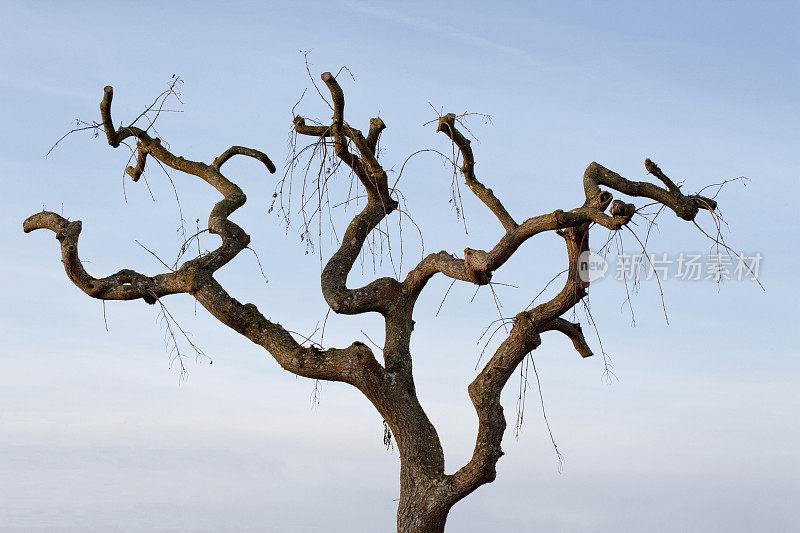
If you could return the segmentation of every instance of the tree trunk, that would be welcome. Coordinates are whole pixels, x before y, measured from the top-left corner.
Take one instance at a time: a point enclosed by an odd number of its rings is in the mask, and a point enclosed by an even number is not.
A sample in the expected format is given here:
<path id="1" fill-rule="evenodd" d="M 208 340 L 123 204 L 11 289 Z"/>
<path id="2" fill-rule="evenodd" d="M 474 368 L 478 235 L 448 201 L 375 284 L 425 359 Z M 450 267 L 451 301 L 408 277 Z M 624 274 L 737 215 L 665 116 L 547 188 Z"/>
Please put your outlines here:
<path id="1" fill-rule="evenodd" d="M 397 533 L 443 533 L 450 506 L 443 506 L 436 496 L 424 491 L 413 491 L 410 495 L 401 489 L 401 496 L 397 516 Z"/>
<path id="2" fill-rule="evenodd" d="M 445 525 L 447 513 L 434 516 L 426 516 L 416 515 L 413 508 L 407 510 L 408 512 L 402 514 L 398 512 L 397 533 L 443 533 L 445 529 Z"/>

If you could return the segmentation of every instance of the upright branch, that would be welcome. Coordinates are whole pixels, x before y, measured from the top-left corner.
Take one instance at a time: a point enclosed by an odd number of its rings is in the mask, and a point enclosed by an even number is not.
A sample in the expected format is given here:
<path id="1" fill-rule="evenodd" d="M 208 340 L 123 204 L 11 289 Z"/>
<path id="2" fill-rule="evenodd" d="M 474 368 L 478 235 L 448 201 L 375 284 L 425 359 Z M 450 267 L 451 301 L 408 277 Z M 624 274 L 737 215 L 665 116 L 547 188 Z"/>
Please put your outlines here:
<path id="1" fill-rule="evenodd" d="M 370 151 L 377 157 L 377 145 L 381 132 L 387 127 L 381 118 L 371 118 L 369 131 L 366 140 L 367 145 Z"/>

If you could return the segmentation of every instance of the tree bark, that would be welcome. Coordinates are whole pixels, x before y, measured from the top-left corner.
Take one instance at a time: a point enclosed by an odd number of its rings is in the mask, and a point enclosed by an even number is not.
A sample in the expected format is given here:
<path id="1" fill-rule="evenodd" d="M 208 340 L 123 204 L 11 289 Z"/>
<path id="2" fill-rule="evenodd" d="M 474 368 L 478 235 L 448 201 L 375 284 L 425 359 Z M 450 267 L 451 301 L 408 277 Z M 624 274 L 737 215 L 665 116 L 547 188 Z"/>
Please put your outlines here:
<path id="1" fill-rule="evenodd" d="M 404 497 L 401 492 L 401 497 L 397 515 L 397 533 L 444 533 L 446 520 L 450 509 L 441 510 L 439 509 L 429 510 L 424 495 L 415 495 Z"/>

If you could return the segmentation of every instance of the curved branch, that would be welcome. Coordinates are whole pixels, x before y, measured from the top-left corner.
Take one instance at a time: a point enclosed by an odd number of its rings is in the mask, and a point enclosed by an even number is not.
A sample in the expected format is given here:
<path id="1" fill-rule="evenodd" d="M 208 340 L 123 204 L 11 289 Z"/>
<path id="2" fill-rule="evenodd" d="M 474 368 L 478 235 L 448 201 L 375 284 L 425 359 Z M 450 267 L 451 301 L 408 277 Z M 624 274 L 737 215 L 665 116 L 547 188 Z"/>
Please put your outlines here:
<path id="1" fill-rule="evenodd" d="M 240 146 L 232 146 L 215 159 L 212 164 L 212 167 L 218 169 L 228 160 L 235 155 L 243 155 L 257 159 L 266 166 L 270 173 L 276 173 L 276 167 L 266 154 L 258 150 Z"/>
<path id="2" fill-rule="evenodd" d="M 307 125 L 304 118 L 302 116 L 296 115 L 293 120 L 294 127 L 296 132 L 303 135 L 318 137 L 333 137 L 333 132 L 330 126 L 319 126 Z"/>
<path id="3" fill-rule="evenodd" d="M 334 146 L 336 155 L 341 159 L 357 173 L 365 186 L 369 189 L 369 181 L 365 180 L 358 156 L 348 151 L 346 137 L 344 131 L 344 107 L 345 105 L 344 94 L 338 83 L 330 72 L 324 72 L 321 77 L 330 91 L 333 101 L 333 113 L 331 130 L 334 138 Z"/>
<path id="4" fill-rule="evenodd" d="M 298 115 L 293 118 L 294 129 L 298 134 L 316 137 L 333 137 L 334 135 L 332 128 L 328 126 L 312 125 L 307 125 L 304 117 Z M 372 118 L 370 121 L 370 127 L 366 141 L 369 151 L 375 154 L 380 133 L 387 127 L 381 118 Z M 348 127 L 343 129 L 344 135 L 351 139 L 351 129 Z"/>
<path id="5" fill-rule="evenodd" d="M 137 148 L 137 161 L 135 167 L 128 166 L 126 169 L 126 173 L 131 176 L 133 182 L 137 182 L 140 178 L 144 171 L 146 162 L 147 155 L 147 151 L 145 147 L 140 143 L 138 143 Z"/>
<path id="6" fill-rule="evenodd" d="M 78 241 L 82 227 L 81 221 L 70 221 L 53 212 L 43 211 L 26 219 L 22 225 L 25 233 L 40 229 L 48 229 L 54 232 L 61 244 L 62 260 L 66 272 L 70 280 L 79 288 L 91 297 L 106 300 L 126 300 L 143 299 L 150 304 L 154 304 L 158 298 L 171 294 L 191 292 L 193 273 L 188 269 L 182 268 L 177 271 L 153 276 L 147 276 L 126 268 L 106 278 L 95 278 L 87 273 L 78 255 Z"/>
<path id="7" fill-rule="evenodd" d="M 358 386 L 366 381 L 380 379 L 383 374 L 383 370 L 370 349 L 364 343 L 356 342 L 344 349 L 331 348 L 324 350 L 314 346 L 305 347 L 299 344 L 286 329 L 279 324 L 269 320 L 251 303 L 243 304 L 229 295 L 215 279 L 209 276 L 193 296 L 214 316 L 224 324 L 266 349 L 285 370 L 300 376 L 331 381 L 342 381 Z"/>
<path id="8" fill-rule="evenodd" d="M 410 339 L 414 324 L 412 318 L 413 304 L 396 279 L 386 277 L 378 279 L 361 288 L 351 289 L 347 288 L 347 278 L 370 233 L 387 216 L 397 208 L 397 201 L 391 197 L 387 175 L 377 159 L 376 153 L 379 136 L 386 126 L 381 119 L 371 119 L 367 138 L 360 131 L 349 126 L 344 119 L 345 95 L 334 76 L 327 72 L 321 76 L 332 96 L 333 110 L 331 127 L 307 126 L 303 117 L 295 117 L 294 126 L 297 133 L 322 137 L 333 137 L 336 156 L 351 168 L 367 191 L 367 205 L 350 222 L 339 247 L 326 264 L 321 275 L 322 291 L 326 301 L 336 313 L 357 314 L 374 311 L 380 313 L 385 317 L 386 340 L 383 350 L 385 378 L 368 380 L 357 386 L 372 402 L 390 426 L 397 439 L 398 447 L 404 459 L 401 463 L 401 486 L 413 485 L 417 477 L 409 472 L 417 472 L 426 477 L 442 475 L 444 468 L 444 455 L 436 432 L 417 399 L 411 368 Z M 348 140 L 354 145 L 359 155 L 348 151 Z M 410 493 L 404 489 L 402 499 Z"/>
<path id="9" fill-rule="evenodd" d="M 593 352 L 586 341 L 579 323 L 573 323 L 559 317 L 552 320 L 540 328 L 540 332 L 551 331 L 559 331 L 569 337 L 580 356 L 584 358 L 592 356 Z"/>
<path id="10" fill-rule="evenodd" d="M 495 215 L 507 231 L 513 230 L 517 224 L 490 188 L 486 188 L 476 177 L 474 171 L 475 163 L 470 141 L 462 134 L 458 130 L 455 125 L 456 118 L 455 114 L 450 113 L 439 118 L 437 132 L 444 132 L 460 150 L 463 158 L 462 170 L 466 183 L 473 192 Z"/>
<path id="11" fill-rule="evenodd" d="M 586 201 L 582 207 L 567 211 L 557 210 L 549 214 L 531 217 L 519 225 L 507 230 L 505 234 L 489 252 L 465 248 L 465 259 L 459 259 L 445 252 L 431 254 L 422 260 L 407 276 L 403 286 L 413 293 L 418 293 L 432 276 L 439 272 L 449 277 L 481 285 L 489 283 L 492 273 L 505 263 L 526 240 L 542 232 L 575 228 L 587 223 L 595 223 L 612 230 L 618 230 L 630 221 L 635 211 L 635 205 L 621 202 L 612 209 L 610 216 L 604 213 L 612 200 L 611 192 L 601 190 L 599 185 L 603 185 L 628 195 L 650 198 L 672 209 L 679 217 L 691 221 L 700 209 L 714 210 L 717 204 L 714 200 L 698 195 L 684 196 L 677 190 L 669 191 L 650 183 L 630 181 L 594 162 L 586 168 L 583 179 Z M 667 179 L 651 161 L 647 168 Z M 443 132 L 450 132 L 449 119 L 445 120 L 447 116 L 442 119 L 445 125 Z"/>
<path id="12" fill-rule="evenodd" d="M 123 140 L 131 136 L 136 137 L 138 154 L 136 167 L 128 167 L 127 172 L 136 181 L 144 170 L 147 154 L 173 169 L 200 177 L 223 195 L 223 199 L 216 203 L 210 213 L 208 223 L 209 231 L 220 236 L 222 242 L 217 249 L 183 264 L 178 271 L 153 277 L 146 276 L 127 269 L 107 278 L 97 279 L 88 275 L 77 257 L 77 243 L 82 224 L 78 221 L 71 222 L 53 213 L 45 212 L 34 215 L 25 221 L 24 228 L 26 232 L 41 228 L 52 229 L 62 243 L 62 252 L 67 273 L 74 283 L 91 296 L 104 299 L 131 299 L 142 298 L 153 304 L 159 296 L 181 292 L 196 293 L 200 288 L 204 280 L 232 259 L 249 244 L 250 238 L 241 227 L 227 218 L 246 202 L 246 197 L 241 189 L 219 172 L 219 166 L 232 156 L 238 154 L 251 156 L 263 162 L 272 173 L 276 169 L 266 155 L 256 150 L 235 146 L 226 151 L 210 165 L 176 156 L 161 144 L 160 139 L 151 137 L 145 130 L 133 126 L 115 129 L 111 113 L 111 105 L 113 98 L 113 88 L 106 85 L 100 107 L 102 122 L 109 144 L 113 147 L 119 147 Z"/>
<path id="13" fill-rule="evenodd" d="M 591 205 L 567 211 L 557 210 L 551 213 L 530 218 L 506 233 L 489 252 L 467 248 L 464 259 L 457 258 L 444 251 L 428 255 L 407 275 L 404 284 L 411 293 L 418 293 L 432 276 L 438 272 L 452 278 L 481 285 L 489 283 L 492 273 L 503 265 L 525 241 L 540 233 L 577 227 L 592 222 L 599 224 L 610 229 L 618 229 L 629 222 L 632 216 L 632 211 L 616 216 L 606 215 L 603 211 L 610 200 L 610 195 L 601 195 L 596 198 L 601 202 L 598 206 Z"/>
<path id="14" fill-rule="evenodd" d="M 540 332 L 556 329 L 564 331 L 572 340 L 581 355 L 585 357 L 591 354 L 579 327 L 558 317 L 584 298 L 589 283 L 581 280 L 579 275 L 581 253 L 588 249 L 588 222 L 576 228 L 571 228 L 560 233 L 566 242 L 569 264 L 567 280 L 561 292 L 552 299 L 529 311 L 520 313 L 516 316 L 511 332 L 467 389 L 478 416 L 478 432 L 472 457 L 466 465 L 447 478 L 443 489 L 447 498 L 454 503 L 484 484 L 491 482 L 496 476 L 496 465 L 503 453 L 501 445 L 506 423 L 500 398 L 504 386 L 524 357 L 541 344 Z"/>
<path id="15" fill-rule="evenodd" d="M 395 302 L 392 300 L 398 295 L 399 283 L 393 278 L 380 278 L 361 288 L 355 289 L 347 289 L 347 277 L 353 266 L 369 233 L 386 217 L 382 206 L 370 201 L 367 206 L 351 221 L 343 237 L 341 246 L 328 261 L 321 275 L 321 285 L 324 298 L 334 312 L 342 314 L 357 314 L 374 311 L 385 315 L 389 313 Z"/>
<path id="16" fill-rule="evenodd" d="M 113 98 L 113 86 L 105 86 L 104 91 L 104 95 L 100 105 L 101 117 L 102 121 L 109 145 L 115 148 L 119 147 L 121 140 L 118 135 L 116 130 L 113 125 L 113 121 L 111 117 L 110 108 Z"/>
<path id="17" fill-rule="evenodd" d="M 100 108 L 103 124 L 109 143 L 112 147 L 118 147 L 123 140 L 132 136 L 138 138 L 139 154 L 146 153 L 170 168 L 199 177 L 220 192 L 224 198 L 215 204 L 211 211 L 208 221 L 209 231 L 221 237 L 222 243 L 217 249 L 186 264 L 207 272 L 214 272 L 229 262 L 242 250 L 248 246 L 250 238 L 244 230 L 227 218 L 246 202 L 246 196 L 238 186 L 229 180 L 219 171 L 219 167 L 233 155 L 246 155 L 257 159 L 266 165 L 270 172 L 275 172 L 275 166 L 264 153 L 253 149 L 237 146 L 232 147 L 215 160 L 212 165 L 186 159 L 175 155 L 163 146 L 160 139 L 151 137 L 145 130 L 131 126 L 114 129 L 111 113 L 111 104 L 113 96 L 113 88 L 106 86 Z M 134 169 L 132 176 L 139 171 Z M 202 279 L 203 275 L 196 278 Z M 142 171 L 144 163 L 142 159 Z"/>
<path id="18" fill-rule="evenodd" d="M 484 484 L 492 482 L 496 476 L 496 464 L 503 454 L 501 443 L 506 426 L 506 422 L 500 402 L 500 394 L 504 386 L 526 354 L 540 345 L 541 340 L 534 326 L 525 315 L 518 315 L 509 335 L 498 348 L 488 363 L 468 388 L 468 392 L 478 417 L 478 430 L 472 457 L 464 466 L 446 478 L 445 488 L 447 497 L 453 504 Z"/>
<path id="19" fill-rule="evenodd" d="M 587 201 L 600 192 L 599 185 L 603 185 L 629 196 L 650 198 L 670 208 L 682 219 L 692 221 L 696 215 L 699 209 L 714 210 L 717 204 L 715 200 L 698 195 L 683 195 L 675 184 L 651 161 L 647 158 L 646 163 L 647 170 L 655 175 L 667 185 L 669 189 L 664 189 L 648 182 L 637 182 L 629 180 L 595 162 L 591 163 L 587 168 L 584 174 L 584 185 Z"/>
<path id="20" fill-rule="evenodd" d="M 356 314 L 374 311 L 387 315 L 394 305 L 393 297 L 397 296 L 398 282 L 390 278 L 381 278 L 359 289 L 347 289 L 347 278 L 369 234 L 389 214 L 397 208 L 397 201 L 391 198 L 388 186 L 388 176 L 375 157 L 374 150 L 379 134 L 386 127 L 381 119 L 372 119 L 368 141 L 360 131 L 347 125 L 344 120 L 345 100 L 343 90 L 330 72 L 324 72 L 322 78 L 332 95 L 333 107 L 332 123 L 330 127 L 308 126 L 302 117 L 296 116 L 294 120 L 295 130 L 301 134 L 323 137 L 333 136 L 336 155 L 351 168 L 367 191 L 367 204 L 361 212 L 354 217 L 348 226 L 339 248 L 331 257 L 324 268 L 321 277 L 322 292 L 326 301 L 335 312 L 345 314 Z M 348 138 L 352 141 L 360 153 L 360 157 L 348 150 Z"/>

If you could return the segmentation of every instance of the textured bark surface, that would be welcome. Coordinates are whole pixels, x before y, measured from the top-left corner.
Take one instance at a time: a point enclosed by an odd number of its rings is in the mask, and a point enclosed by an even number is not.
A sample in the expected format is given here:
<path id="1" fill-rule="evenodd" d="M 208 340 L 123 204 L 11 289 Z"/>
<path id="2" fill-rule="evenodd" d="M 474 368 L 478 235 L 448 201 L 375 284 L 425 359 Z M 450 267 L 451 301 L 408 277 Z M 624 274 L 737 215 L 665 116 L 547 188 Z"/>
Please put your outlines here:
<path id="1" fill-rule="evenodd" d="M 333 115 L 329 126 L 309 125 L 301 115 L 293 119 L 296 134 L 332 141 L 336 156 L 353 171 L 366 192 L 366 206 L 350 221 L 339 246 L 321 273 L 321 290 L 332 311 L 350 315 L 374 312 L 383 316 L 386 333 L 381 362 L 363 342 L 329 349 L 303 345 L 279 324 L 268 320 L 253 303 L 242 303 L 230 296 L 213 275 L 250 244 L 250 236 L 228 217 L 246 202 L 245 193 L 222 173 L 221 168 L 235 154 L 257 159 L 272 173 L 277 169 L 263 152 L 235 145 L 207 164 L 177 156 L 145 130 L 132 126 L 115 128 L 111 114 L 113 89 L 106 86 L 100 107 L 102 126 L 112 148 L 132 137 L 136 142 L 136 165 L 125 170 L 137 182 L 149 158 L 205 181 L 222 195 L 209 214 L 208 230 L 221 239 L 218 248 L 182 264 L 178 269 L 151 277 L 126 269 L 99 279 L 87 273 L 78 255 L 81 221 L 69 221 L 54 212 L 41 211 L 24 221 L 24 232 L 49 228 L 60 242 L 63 264 L 69 280 L 90 296 L 105 300 L 143 300 L 152 305 L 164 296 L 181 293 L 190 294 L 218 320 L 267 350 L 285 370 L 301 376 L 352 384 L 372 402 L 395 436 L 401 461 L 397 531 L 405 533 L 442 532 L 451 507 L 477 488 L 494 480 L 506 423 L 500 399 L 503 388 L 525 357 L 541 344 L 541 332 L 558 331 L 569 337 L 581 358 L 593 355 L 579 326 L 562 317 L 586 296 L 590 284 L 580 278 L 581 253 L 588 250 L 590 228 L 596 224 L 616 231 L 629 223 L 636 210 L 635 205 L 614 199 L 611 191 L 658 202 L 685 220 L 693 221 L 699 210 L 715 211 L 716 201 L 697 195 L 686 195 L 648 158 L 645 169 L 665 185 L 631 181 L 597 163 L 590 163 L 583 176 L 585 199 L 575 208 L 530 216 L 518 224 L 493 191 L 478 181 L 470 141 L 459 131 L 456 116 L 448 113 L 438 120 L 437 131 L 444 133 L 460 152 L 462 174 L 469 188 L 497 218 L 506 233 L 486 250 L 466 248 L 462 259 L 444 250 L 424 257 L 403 279 L 381 277 L 362 287 L 348 288 L 347 279 L 371 232 L 398 208 L 397 196 L 376 156 L 379 137 L 386 125 L 381 119 L 373 118 L 366 136 L 344 120 L 345 96 L 335 77 L 327 72 L 321 77 L 331 95 Z M 438 274 L 475 285 L 489 284 L 493 274 L 530 238 L 550 230 L 563 237 L 568 268 L 564 286 L 554 298 L 515 316 L 512 329 L 467 389 L 479 422 L 473 454 L 469 461 L 451 474 L 445 474 L 444 453 L 436 431 L 416 397 L 410 346 L 415 302 L 430 279 Z"/>

